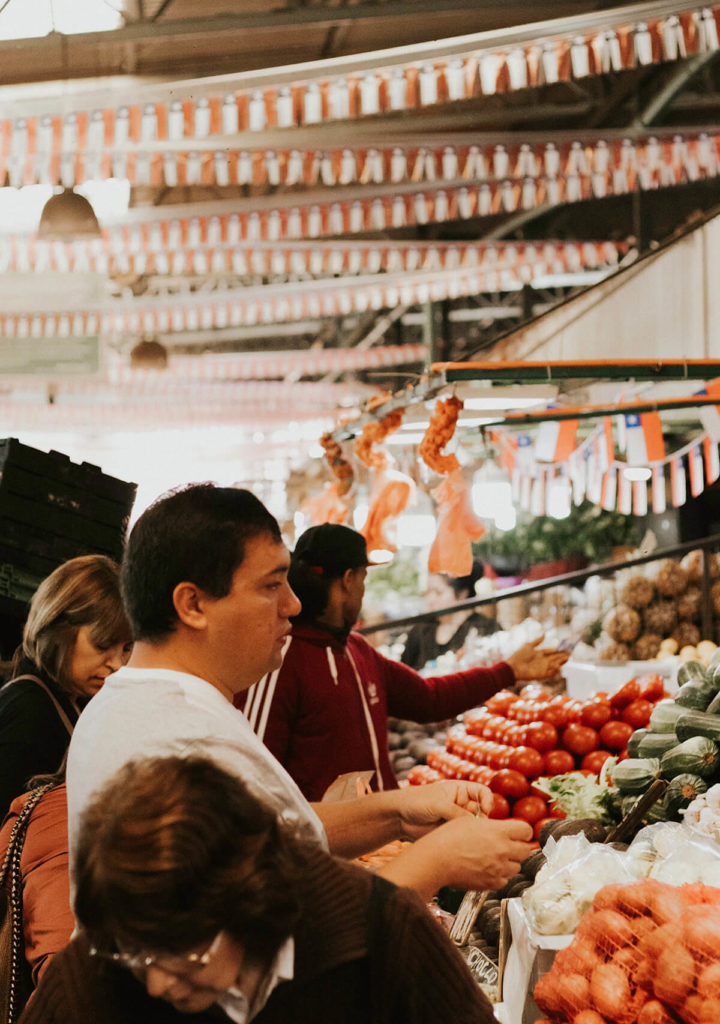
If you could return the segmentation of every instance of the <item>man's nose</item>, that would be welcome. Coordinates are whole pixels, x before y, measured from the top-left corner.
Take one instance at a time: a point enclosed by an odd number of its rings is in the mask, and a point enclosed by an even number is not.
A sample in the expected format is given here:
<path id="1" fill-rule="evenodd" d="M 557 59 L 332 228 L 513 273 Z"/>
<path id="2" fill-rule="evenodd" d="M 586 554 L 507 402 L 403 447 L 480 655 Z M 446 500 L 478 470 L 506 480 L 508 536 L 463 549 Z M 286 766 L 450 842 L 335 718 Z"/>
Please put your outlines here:
<path id="1" fill-rule="evenodd" d="M 149 995 L 156 998 L 162 998 L 171 988 L 173 984 L 177 982 L 177 978 L 156 965 L 150 965 L 145 972 L 145 986 Z"/>
<path id="2" fill-rule="evenodd" d="M 283 616 L 288 618 L 298 615 L 301 610 L 301 602 L 288 584 L 286 588 L 285 600 L 283 603 L 282 610 Z"/>

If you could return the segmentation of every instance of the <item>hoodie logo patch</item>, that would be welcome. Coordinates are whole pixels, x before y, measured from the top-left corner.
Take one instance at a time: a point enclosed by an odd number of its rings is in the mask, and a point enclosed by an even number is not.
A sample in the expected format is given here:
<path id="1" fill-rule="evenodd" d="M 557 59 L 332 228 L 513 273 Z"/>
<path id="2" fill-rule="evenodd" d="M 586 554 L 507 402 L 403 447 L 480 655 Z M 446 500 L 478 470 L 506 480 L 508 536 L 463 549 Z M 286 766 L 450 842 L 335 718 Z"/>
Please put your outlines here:
<path id="1" fill-rule="evenodd" d="M 378 704 L 379 702 L 377 687 L 374 681 L 370 681 L 367 687 L 369 703 L 373 704 Z"/>

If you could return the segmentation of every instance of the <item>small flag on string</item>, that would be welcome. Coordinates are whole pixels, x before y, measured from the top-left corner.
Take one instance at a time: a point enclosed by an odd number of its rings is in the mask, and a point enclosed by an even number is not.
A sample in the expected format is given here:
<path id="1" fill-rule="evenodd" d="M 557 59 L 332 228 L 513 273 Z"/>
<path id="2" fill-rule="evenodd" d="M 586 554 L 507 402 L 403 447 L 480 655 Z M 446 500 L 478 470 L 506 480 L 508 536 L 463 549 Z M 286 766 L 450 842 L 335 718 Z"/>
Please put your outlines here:
<path id="1" fill-rule="evenodd" d="M 538 430 L 535 447 L 535 457 L 538 461 L 549 462 L 559 462 L 566 461 L 575 448 L 579 420 L 573 420 L 551 421 L 541 423 Z"/>
<path id="2" fill-rule="evenodd" d="M 710 439 L 716 443 L 720 442 L 720 377 L 715 380 L 708 382 L 702 390 L 694 393 L 699 396 L 713 398 L 717 396 L 719 405 L 709 405 L 698 407 L 698 414 L 704 428 L 707 432 Z"/>
<path id="3" fill-rule="evenodd" d="M 516 440 L 517 442 L 516 457 L 518 464 L 523 467 L 528 467 L 532 464 L 533 460 L 532 440 L 529 434 L 518 434 Z"/>
<path id="4" fill-rule="evenodd" d="M 652 467 L 652 480 L 651 484 L 652 490 L 652 509 L 654 513 L 659 514 L 666 512 L 666 485 L 665 474 L 663 465 L 657 465 Z"/>
<path id="5" fill-rule="evenodd" d="M 720 475 L 720 458 L 718 450 L 718 444 L 710 436 L 706 436 L 703 441 L 705 468 L 705 476 L 708 484 L 714 483 Z"/>
<path id="6" fill-rule="evenodd" d="M 682 455 L 672 459 L 670 464 L 671 468 L 671 486 L 672 502 L 675 507 L 684 505 L 686 498 L 686 480 L 683 459 Z"/>
<path id="7" fill-rule="evenodd" d="M 522 480 L 522 475 L 519 469 L 515 468 L 512 473 L 511 478 L 511 498 L 514 503 L 519 503 Z"/>
<path id="8" fill-rule="evenodd" d="M 604 475 L 602 484 L 601 499 L 600 503 L 602 508 L 608 511 L 614 511 L 616 507 L 617 479 L 617 469 L 613 464 Z"/>
<path id="9" fill-rule="evenodd" d="M 629 414 L 625 416 L 626 438 L 626 457 L 629 464 L 634 465 L 646 465 L 652 462 L 661 461 L 665 456 L 665 448 L 660 417 L 658 413 L 652 412 L 637 414 Z"/>
<path id="10" fill-rule="evenodd" d="M 607 416 L 603 418 L 602 429 L 598 437 L 598 454 L 600 467 L 604 471 L 610 466 L 613 461 L 614 455 L 614 443 L 611 417 Z"/>
<path id="11" fill-rule="evenodd" d="M 693 497 L 697 497 L 704 490 L 703 469 L 703 461 L 700 444 L 692 446 L 688 454 L 688 461 L 691 493 Z"/>
<path id="12" fill-rule="evenodd" d="M 619 475 L 618 488 L 617 511 L 624 515 L 629 515 L 632 511 L 632 481 L 627 478 L 622 471 Z"/>
<path id="13" fill-rule="evenodd" d="M 647 485 L 646 481 L 634 481 L 632 489 L 633 493 L 633 503 L 632 501 L 633 513 L 636 516 L 645 516 L 648 510 L 647 491 Z"/>
<path id="14" fill-rule="evenodd" d="M 520 488 L 519 503 L 521 508 L 526 511 L 529 511 L 530 506 L 532 479 L 529 474 L 524 474 L 521 479 Z"/>
<path id="15" fill-rule="evenodd" d="M 580 452 L 576 451 L 572 452 L 568 460 L 569 474 L 571 479 L 573 502 L 576 506 L 582 504 L 586 494 L 586 463 L 584 458 Z"/>
<path id="16" fill-rule="evenodd" d="M 545 515 L 545 502 L 546 480 L 544 471 L 541 470 L 533 481 L 530 502 L 530 510 L 533 516 L 540 517 Z"/>

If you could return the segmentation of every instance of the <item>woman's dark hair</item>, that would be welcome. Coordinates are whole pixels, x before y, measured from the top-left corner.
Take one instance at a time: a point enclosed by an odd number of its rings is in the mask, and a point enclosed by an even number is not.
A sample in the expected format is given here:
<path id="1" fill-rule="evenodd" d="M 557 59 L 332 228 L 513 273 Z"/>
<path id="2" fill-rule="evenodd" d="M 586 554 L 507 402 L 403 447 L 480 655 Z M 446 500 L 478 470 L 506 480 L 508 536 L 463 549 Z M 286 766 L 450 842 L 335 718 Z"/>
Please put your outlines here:
<path id="1" fill-rule="evenodd" d="M 474 561 L 472 571 L 465 576 L 457 577 L 450 576 L 446 574 L 441 574 L 453 591 L 458 600 L 462 600 L 466 597 L 475 597 L 475 583 L 484 576 L 484 569 L 480 562 Z"/>
<path id="2" fill-rule="evenodd" d="M 119 581 L 119 566 L 111 559 L 103 555 L 86 555 L 69 560 L 58 567 L 41 583 L 33 596 L 23 632 L 22 646 L 15 655 L 12 672 L 22 671 L 23 660 L 27 659 L 45 675 L 66 690 L 72 691 L 74 683 L 70 673 L 78 630 L 83 626 L 90 626 L 90 641 L 101 650 L 131 640 L 130 628 L 122 603 Z"/>
<path id="3" fill-rule="evenodd" d="M 205 484 L 193 485 L 161 497 L 141 515 L 130 534 L 122 562 L 121 576 L 123 597 L 136 640 L 158 640 L 172 633 L 178 621 L 173 601 L 173 591 L 181 581 L 193 582 L 213 598 L 221 598 L 229 593 L 235 571 L 243 561 L 247 540 L 264 534 L 281 544 L 281 534 L 276 520 L 257 497 L 247 490 Z"/>
<path id="4" fill-rule="evenodd" d="M 297 885 L 303 866 L 303 846 L 281 828 L 274 814 L 252 797 L 242 782 L 207 759 L 168 757 L 128 763 L 95 797 L 82 817 L 74 874 L 76 890 L 75 911 L 79 922 L 97 948 L 112 949 L 117 942 L 130 949 L 181 954 L 211 940 L 221 930 L 228 932 L 250 955 L 267 961 L 292 932 L 300 913 Z"/>

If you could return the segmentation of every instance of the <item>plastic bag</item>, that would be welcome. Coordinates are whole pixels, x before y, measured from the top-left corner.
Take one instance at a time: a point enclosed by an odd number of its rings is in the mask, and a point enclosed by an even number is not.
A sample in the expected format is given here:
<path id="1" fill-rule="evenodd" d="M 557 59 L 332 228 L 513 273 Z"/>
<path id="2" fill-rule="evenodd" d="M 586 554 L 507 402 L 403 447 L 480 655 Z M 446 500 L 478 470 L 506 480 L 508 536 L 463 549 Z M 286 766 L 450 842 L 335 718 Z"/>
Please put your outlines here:
<path id="1" fill-rule="evenodd" d="M 556 843 L 550 839 L 544 849 L 547 861 L 536 877 L 535 883 L 522 894 L 523 907 L 533 928 L 540 934 L 567 934 L 574 931 L 599 889 L 611 883 L 629 883 L 635 878 L 626 863 L 624 853 L 606 845 L 590 843 L 583 834 L 563 838 Z"/>

